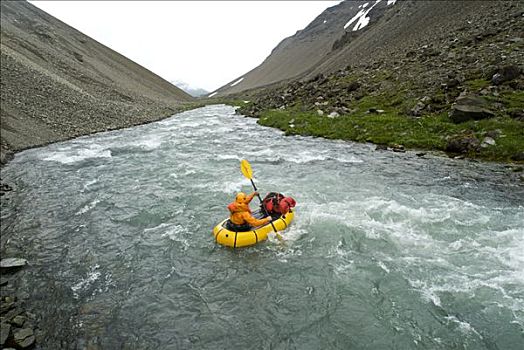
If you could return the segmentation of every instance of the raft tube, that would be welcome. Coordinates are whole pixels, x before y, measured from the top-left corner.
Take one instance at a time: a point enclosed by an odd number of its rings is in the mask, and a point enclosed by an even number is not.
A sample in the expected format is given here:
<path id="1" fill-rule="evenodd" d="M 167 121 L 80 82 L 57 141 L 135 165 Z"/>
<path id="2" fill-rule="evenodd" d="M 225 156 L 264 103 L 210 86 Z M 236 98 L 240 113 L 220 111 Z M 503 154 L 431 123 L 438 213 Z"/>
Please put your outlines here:
<path id="1" fill-rule="evenodd" d="M 222 245 L 235 248 L 250 246 L 266 240 L 269 234 L 274 231 L 271 223 L 254 228 L 250 231 L 243 231 L 239 232 L 231 231 L 226 228 L 227 218 L 215 226 L 213 232 L 216 242 Z M 277 231 L 284 231 L 290 224 L 294 217 L 294 212 L 290 210 L 284 217 L 282 216 L 272 222 Z"/>

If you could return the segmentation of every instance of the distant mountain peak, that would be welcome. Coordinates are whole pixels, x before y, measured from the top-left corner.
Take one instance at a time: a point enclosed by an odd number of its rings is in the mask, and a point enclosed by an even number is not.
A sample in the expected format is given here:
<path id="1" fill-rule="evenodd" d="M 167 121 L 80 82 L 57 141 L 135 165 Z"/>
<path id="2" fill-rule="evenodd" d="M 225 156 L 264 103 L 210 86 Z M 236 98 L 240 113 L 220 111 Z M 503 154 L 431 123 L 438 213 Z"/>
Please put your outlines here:
<path id="1" fill-rule="evenodd" d="M 198 97 L 203 96 L 209 94 L 209 91 L 208 91 L 204 89 L 190 84 L 184 81 L 180 80 L 174 80 L 169 82 L 171 82 L 171 83 L 184 91 L 194 97 Z"/>

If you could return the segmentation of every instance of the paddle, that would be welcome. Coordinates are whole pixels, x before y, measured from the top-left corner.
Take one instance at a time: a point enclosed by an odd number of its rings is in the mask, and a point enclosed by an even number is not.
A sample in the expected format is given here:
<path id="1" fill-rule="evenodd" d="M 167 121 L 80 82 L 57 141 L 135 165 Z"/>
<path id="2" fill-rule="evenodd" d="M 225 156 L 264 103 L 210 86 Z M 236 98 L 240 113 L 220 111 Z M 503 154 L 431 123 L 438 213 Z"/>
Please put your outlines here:
<path id="1" fill-rule="evenodd" d="M 255 184 L 253 180 L 253 174 L 252 169 L 250 164 L 247 160 L 243 159 L 240 165 L 241 171 L 246 178 L 250 180 L 253 187 L 256 193 L 257 191 L 258 191 Z M 283 241 L 283 237 L 279 234 L 274 225 L 272 221 L 270 221 L 270 223 L 276 236 L 279 241 Z M 262 200 L 259 194 L 257 193 L 257 196 L 261 204 L 262 209 L 264 212 L 267 217 L 269 215 L 266 210 L 264 206 L 262 204 Z"/>

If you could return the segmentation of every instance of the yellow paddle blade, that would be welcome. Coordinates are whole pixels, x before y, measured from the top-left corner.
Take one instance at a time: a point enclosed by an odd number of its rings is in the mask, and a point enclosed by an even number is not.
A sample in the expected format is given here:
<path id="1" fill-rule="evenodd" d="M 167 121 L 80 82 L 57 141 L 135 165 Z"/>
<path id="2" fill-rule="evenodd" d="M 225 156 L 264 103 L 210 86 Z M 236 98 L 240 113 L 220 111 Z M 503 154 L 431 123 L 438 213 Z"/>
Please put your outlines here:
<path id="1" fill-rule="evenodd" d="M 242 160 L 240 165 L 241 171 L 245 177 L 251 180 L 253 176 L 252 169 L 250 163 L 246 160 L 244 159 Z"/>

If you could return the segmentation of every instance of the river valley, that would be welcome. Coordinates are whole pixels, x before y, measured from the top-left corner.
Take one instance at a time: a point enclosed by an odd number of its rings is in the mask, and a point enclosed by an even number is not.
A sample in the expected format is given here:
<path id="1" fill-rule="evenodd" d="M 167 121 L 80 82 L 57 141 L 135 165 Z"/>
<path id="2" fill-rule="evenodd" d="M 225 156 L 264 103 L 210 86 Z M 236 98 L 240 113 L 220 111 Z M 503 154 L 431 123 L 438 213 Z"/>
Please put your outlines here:
<path id="1" fill-rule="evenodd" d="M 295 136 L 285 137 L 280 130 L 258 126 L 255 119 L 240 117 L 231 106 L 213 105 L 175 115 L 166 120 L 123 130 L 105 132 L 22 152 L 2 170 L 2 180 L 12 184 L 15 190 L 2 198 L 2 239 L 5 257 L 25 257 L 30 264 L 17 274 L 17 290 L 27 309 L 37 317 L 37 348 L 97 349 L 521 349 L 524 339 L 524 185 L 501 164 L 449 159 L 430 155 L 420 158 L 413 153 L 380 152 L 372 145 Z M 295 222 L 283 234 L 284 244 L 273 237 L 253 247 L 233 250 L 215 244 L 210 230 L 228 214 L 226 207 L 238 191 L 252 192 L 251 185 L 240 173 L 239 161 L 249 159 L 260 194 L 276 190 L 297 199 Z"/>

